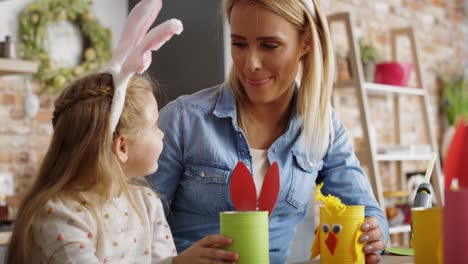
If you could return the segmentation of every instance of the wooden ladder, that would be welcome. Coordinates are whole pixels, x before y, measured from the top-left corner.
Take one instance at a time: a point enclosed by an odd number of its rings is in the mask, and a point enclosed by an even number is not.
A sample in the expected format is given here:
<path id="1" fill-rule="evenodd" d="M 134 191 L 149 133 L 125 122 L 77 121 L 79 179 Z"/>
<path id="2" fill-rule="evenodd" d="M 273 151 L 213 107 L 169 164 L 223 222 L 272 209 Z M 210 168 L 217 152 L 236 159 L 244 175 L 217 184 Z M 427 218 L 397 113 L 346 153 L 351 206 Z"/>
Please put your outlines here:
<path id="1" fill-rule="evenodd" d="M 349 50 L 350 80 L 343 82 L 337 82 L 334 93 L 339 93 L 339 90 L 345 88 L 355 88 L 355 94 L 358 102 L 362 128 L 363 132 L 363 140 L 362 153 L 357 153 L 360 160 L 368 169 L 367 172 L 375 196 L 381 208 L 385 212 L 386 204 L 384 192 L 381 179 L 379 176 L 379 162 L 394 162 L 399 169 L 398 187 L 402 190 L 407 189 L 403 186 L 406 180 L 402 167 L 402 163 L 406 161 L 430 161 L 432 157 L 432 152 L 439 153 L 435 138 L 434 131 L 429 115 L 429 95 L 424 85 L 419 60 L 418 50 L 413 31 L 411 27 L 396 29 L 390 31 L 391 37 L 391 46 L 392 58 L 395 62 L 397 58 L 397 37 L 408 37 L 411 48 L 413 66 L 416 76 L 416 80 L 417 88 L 394 86 L 365 82 L 360 57 L 360 49 L 352 27 L 352 18 L 350 12 L 332 14 L 327 17 L 331 28 L 332 23 L 344 23 Z M 371 131 L 371 124 L 370 109 L 368 99 L 370 93 L 383 93 L 392 96 L 394 112 L 394 127 L 397 144 L 401 144 L 402 140 L 400 100 L 402 95 L 411 96 L 417 96 L 423 113 L 423 118 L 422 122 L 426 136 L 429 141 L 431 152 L 423 154 L 378 154 L 376 149 L 377 145 L 375 135 Z M 437 201 L 440 205 L 443 203 L 442 184 L 442 175 L 440 162 L 437 158 L 432 174 L 431 181 Z M 411 231 L 409 225 L 390 227 L 390 233 L 398 233 Z M 335 105 L 337 100 L 333 100 Z"/>

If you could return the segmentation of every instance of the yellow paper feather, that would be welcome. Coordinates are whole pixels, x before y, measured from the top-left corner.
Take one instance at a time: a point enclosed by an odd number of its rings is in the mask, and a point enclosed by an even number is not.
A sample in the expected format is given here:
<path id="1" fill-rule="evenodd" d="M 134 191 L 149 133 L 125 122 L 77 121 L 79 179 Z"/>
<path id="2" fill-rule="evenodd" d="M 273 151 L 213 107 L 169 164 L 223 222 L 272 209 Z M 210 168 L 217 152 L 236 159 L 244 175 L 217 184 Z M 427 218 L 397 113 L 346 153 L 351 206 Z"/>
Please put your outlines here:
<path id="1" fill-rule="evenodd" d="M 346 205 L 343 203 L 341 201 L 338 197 L 330 195 L 324 196 L 321 191 L 322 187 L 323 187 L 323 183 L 320 183 L 317 187 L 315 197 L 317 201 L 321 201 L 323 202 L 325 206 L 325 210 L 330 214 L 337 215 L 341 215 L 346 209 Z"/>

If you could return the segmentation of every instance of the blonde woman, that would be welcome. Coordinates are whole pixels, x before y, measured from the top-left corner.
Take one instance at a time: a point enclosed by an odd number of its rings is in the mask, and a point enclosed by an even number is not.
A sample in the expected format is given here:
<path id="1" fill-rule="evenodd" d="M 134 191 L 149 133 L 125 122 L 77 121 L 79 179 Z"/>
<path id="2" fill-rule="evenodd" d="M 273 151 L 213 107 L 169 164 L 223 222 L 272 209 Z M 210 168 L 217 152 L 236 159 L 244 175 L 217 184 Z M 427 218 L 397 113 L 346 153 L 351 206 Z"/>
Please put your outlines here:
<path id="1" fill-rule="evenodd" d="M 384 249 L 388 234 L 388 224 L 374 197 L 366 175 L 360 167 L 342 124 L 329 105 L 335 68 L 332 46 L 326 19 L 315 0 L 226 0 L 225 13 L 230 24 L 232 65 L 230 77 L 224 84 L 176 99 L 161 110 L 160 126 L 166 135 L 164 139 L 165 147 L 159 161 L 159 170 L 150 177 L 155 189 L 162 193 L 170 205 L 169 220 L 178 250 L 182 251 L 207 234 L 219 232 L 219 211 L 235 210 L 229 195 L 230 175 L 237 162 L 242 161 L 251 169 L 258 193 L 261 188 L 266 169 L 275 161 L 279 163 L 281 179 L 281 187 L 278 201 L 270 218 L 270 263 L 286 263 L 297 224 L 304 218 L 306 206 L 316 183 L 325 183 L 323 193 L 340 197 L 346 205 L 365 205 L 366 220 L 362 227 L 365 232 L 362 236 L 367 263 L 374 263 L 380 260 L 379 251 Z M 298 73 L 301 77 L 299 84 L 294 82 Z"/>

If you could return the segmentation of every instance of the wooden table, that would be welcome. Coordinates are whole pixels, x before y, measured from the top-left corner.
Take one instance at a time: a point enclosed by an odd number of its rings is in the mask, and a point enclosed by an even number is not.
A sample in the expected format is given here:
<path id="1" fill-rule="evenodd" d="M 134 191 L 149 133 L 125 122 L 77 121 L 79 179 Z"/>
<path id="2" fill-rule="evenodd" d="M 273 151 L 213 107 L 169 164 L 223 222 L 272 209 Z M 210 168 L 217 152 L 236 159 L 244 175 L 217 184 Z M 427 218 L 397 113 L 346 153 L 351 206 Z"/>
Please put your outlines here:
<path id="1" fill-rule="evenodd" d="M 410 256 L 406 256 L 388 255 L 382 255 L 382 261 L 379 263 L 386 264 L 414 264 L 415 262 L 414 257 Z M 319 264 L 320 262 L 320 260 L 318 259 L 314 259 L 314 260 L 306 262 L 296 263 L 297 264 Z"/>

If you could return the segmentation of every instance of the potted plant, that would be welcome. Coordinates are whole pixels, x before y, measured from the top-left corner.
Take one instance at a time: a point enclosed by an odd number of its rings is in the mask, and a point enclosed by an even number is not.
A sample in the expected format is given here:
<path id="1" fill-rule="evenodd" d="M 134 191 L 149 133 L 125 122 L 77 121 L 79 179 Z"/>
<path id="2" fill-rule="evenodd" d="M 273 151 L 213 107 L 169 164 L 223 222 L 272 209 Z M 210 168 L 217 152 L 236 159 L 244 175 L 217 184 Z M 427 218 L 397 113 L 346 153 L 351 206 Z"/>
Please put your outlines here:
<path id="1" fill-rule="evenodd" d="M 377 63 L 375 67 L 374 82 L 377 83 L 396 86 L 407 86 L 409 81 L 412 69 L 412 63 L 408 63 L 396 61 L 390 61 L 388 62 Z"/>
<path id="2" fill-rule="evenodd" d="M 445 73 L 439 74 L 439 81 L 442 87 L 442 112 L 444 113 L 447 124 L 448 122 L 448 127 L 445 131 L 442 140 L 441 150 L 442 152 L 442 157 L 444 157 L 455 131 L 455 125 L 458 119 L 462 116 L 468 117 L 468 81 L 465 72 L 468 68 L 461 70 L 456 70 L 451 73 L 447 71 Z"/>
<path id="3" fill-rule="evenodd" d="M 372 45 L 363 41 L 364 40 L 360 40 L 359 43 L 361 60 L 362 62 L 364 73 L 364 77 L 367 82 L 373 82 L 374 78 L 375 66 L 379 56 L 378 53 L 377 49 Z"/>

